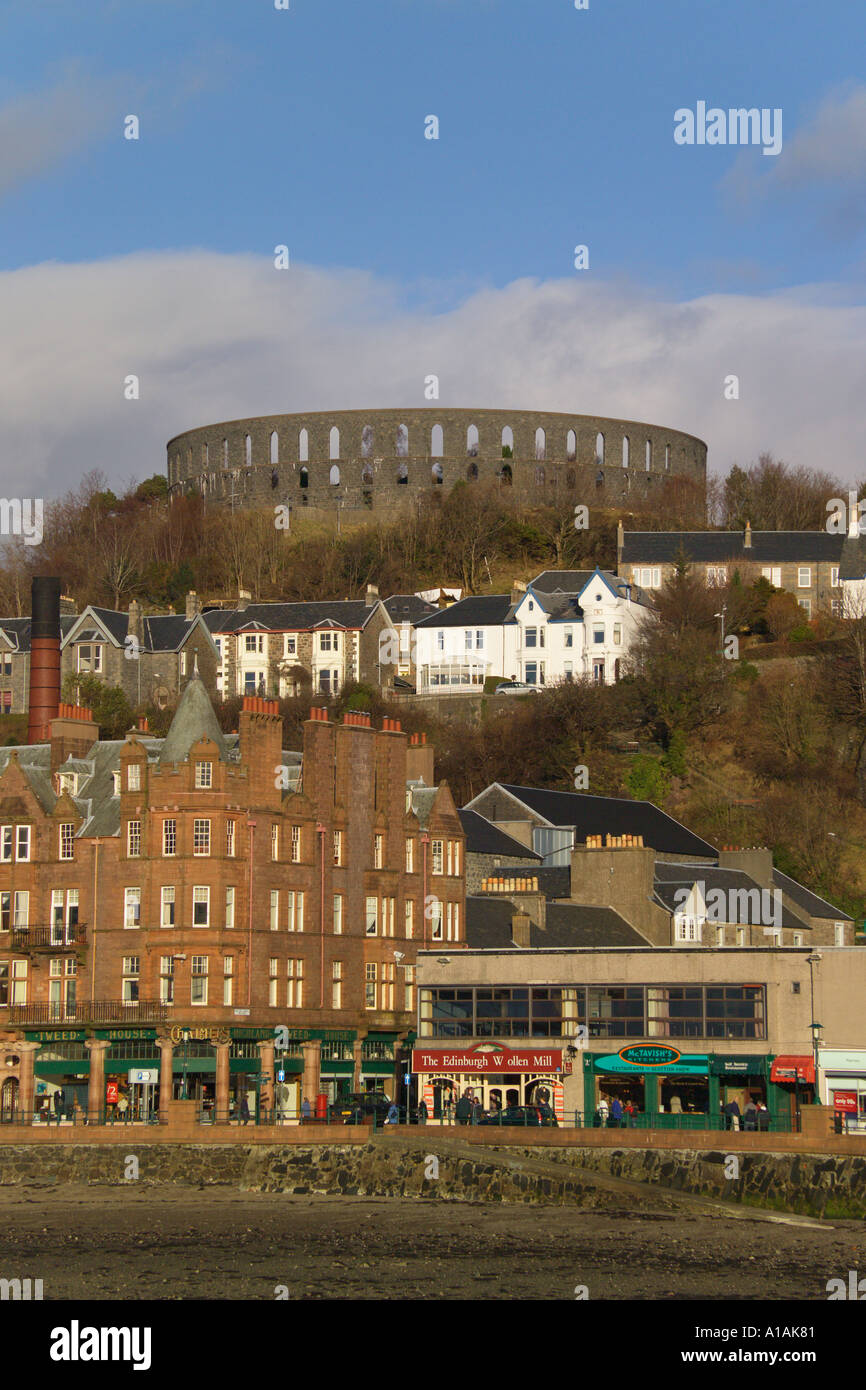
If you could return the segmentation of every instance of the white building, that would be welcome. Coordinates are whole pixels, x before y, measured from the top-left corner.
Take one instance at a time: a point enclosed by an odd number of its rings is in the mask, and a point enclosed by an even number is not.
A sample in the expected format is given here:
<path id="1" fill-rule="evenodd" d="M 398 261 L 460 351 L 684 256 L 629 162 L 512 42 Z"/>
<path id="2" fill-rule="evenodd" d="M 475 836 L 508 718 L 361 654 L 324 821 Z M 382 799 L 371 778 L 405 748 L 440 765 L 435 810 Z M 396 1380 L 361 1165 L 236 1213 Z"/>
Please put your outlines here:
<path id="1" fill-rule="evenodd" d="M 487 677 L 516 680 L 537 688 L 570 680 L 589 679 L 599 684 L 614 684 L 649 601 L 640 589 L 606 571 L 546 571 L 527 586 L 515 585 L 511 594 L 470 597 L 415 624 L 417 686 L 419 693 L 481 691 Z"/>

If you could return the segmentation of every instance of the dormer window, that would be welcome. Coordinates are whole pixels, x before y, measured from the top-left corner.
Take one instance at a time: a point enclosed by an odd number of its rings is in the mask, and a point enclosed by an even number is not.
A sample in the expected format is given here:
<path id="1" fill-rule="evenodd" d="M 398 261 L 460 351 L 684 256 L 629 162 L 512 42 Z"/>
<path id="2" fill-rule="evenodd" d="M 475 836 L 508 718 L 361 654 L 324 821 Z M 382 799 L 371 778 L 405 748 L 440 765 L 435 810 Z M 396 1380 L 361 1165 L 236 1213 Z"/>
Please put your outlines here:
<path id="1" fill-rule="evenodd" d="M 98 644 L 80 644 L 77 649 L 77 669 L 79 673 L 101 673 L 103 668 L 102 660 L 103 652 L 102 646 Z"/>
<path id="2" fill-rule="evenodd" d="M 119 771 L 115 771 L 112 773 L 113 793 L 116 796 L 120 794 L 121 786 L 121 775 Z"/>
<path id="3" fill-rule="evenodd" d="M 74 772 L 59 773 L 59 788 L 61 794 L 65 792 L 74 797 L 77 793 L 78 785 L 78 774 Z"/>
<path id="4" fill-rule="evenodd" d="M 209 761 L 197 761 L 195 767 L 195 785 L 197 789 L 210 789 L 212 786 L 212 776 L 213 764 Z"/>

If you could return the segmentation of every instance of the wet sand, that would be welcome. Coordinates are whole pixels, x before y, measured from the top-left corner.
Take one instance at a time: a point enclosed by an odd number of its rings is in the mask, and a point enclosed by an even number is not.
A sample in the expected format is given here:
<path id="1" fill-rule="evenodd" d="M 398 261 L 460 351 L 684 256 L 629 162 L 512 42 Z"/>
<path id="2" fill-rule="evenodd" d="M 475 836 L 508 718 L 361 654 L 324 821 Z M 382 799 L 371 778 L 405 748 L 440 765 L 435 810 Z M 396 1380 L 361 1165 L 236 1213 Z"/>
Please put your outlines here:
<path id="1" fill-rule="evenodd" d="M 590 1299 L 663 1300 L 826 1300 L 826 1282 L 853 1269 L 866 1270 L 866 1222 L 848 1221 L 789 1225 L 748 1216 L 741 1220 L 680 1209 L 675 1198 L 656 1193 L 604 1213 L 567 1207 L 254 1193 L 227 1188 L 42 1186 L 0 1187 L 0 1277 L 42 1278 L 45 1299 L 268 1300 L 284 1285 L 290 1298 L 375 1300 L 430 1299 L 575 1299 L 575 1286 L 586 1285 Z"/>

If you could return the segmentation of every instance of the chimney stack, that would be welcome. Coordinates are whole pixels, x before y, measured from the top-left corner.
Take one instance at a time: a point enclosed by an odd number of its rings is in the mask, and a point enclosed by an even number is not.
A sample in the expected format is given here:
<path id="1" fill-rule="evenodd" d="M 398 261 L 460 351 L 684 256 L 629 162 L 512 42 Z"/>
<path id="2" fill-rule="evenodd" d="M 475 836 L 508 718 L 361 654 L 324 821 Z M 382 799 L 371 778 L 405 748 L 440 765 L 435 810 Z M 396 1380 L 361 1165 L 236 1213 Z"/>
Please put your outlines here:
<path id="1" fill-rule="evenodd" d="M 186 621 L 191 622 L 201 611 L 201 602 L 195 590 L 187 592 L 185 611 Z"/>
<path id="2" fill-rule="evenodd" d="M 526 584 L 518 580 L 514 580 L 512 584 L 511 595 L 511 604 L 514 605 L 518 604 L 526 592 Z"/>
<path id="3" fill-rule="evenodd" d="M 365 603 L 367 607 L 374 607 L 379 600 L 379 590 L 377 585 L 371 583 L 366 586 L 366 592 Z"/>
<path id="4" fill-rule="evenodd" d="M 748 549 L 752 549 L 752 535 L 750 522 L 748 519 L 745 527 L 744 544 L 744 548 Z"/>
<path id="5" fill-rule="evenodd" d="M 414 733 L 410 737 L 406 752 L 406 781 L 421 781 L 425 786 L 430 787 L 434 786 L 434 749 L 432 745 L 428 745 L 426 733 Z"/>
<path id="6" fill-rule="evenodd" d="M 34 577 L 31 588 L 31 643 L 27 741 L 31 744 L 49 741 L 50 735 L 50 722 L 57 716 L 60 700 L 61 673 L 60 642 L 60 579 L 52 577 Z"/>

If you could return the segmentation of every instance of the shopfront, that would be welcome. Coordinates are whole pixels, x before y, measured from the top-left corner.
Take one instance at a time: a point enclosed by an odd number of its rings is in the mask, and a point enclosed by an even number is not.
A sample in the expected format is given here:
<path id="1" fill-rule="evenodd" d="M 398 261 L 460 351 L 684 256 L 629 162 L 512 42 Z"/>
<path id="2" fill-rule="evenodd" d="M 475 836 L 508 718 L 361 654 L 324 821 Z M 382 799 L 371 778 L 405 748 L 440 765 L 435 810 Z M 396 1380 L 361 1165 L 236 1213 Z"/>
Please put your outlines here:
<path id="1" fill-rule="evenodd" d="M 493 1114 L 508 1107 L 545 1103 L 552 1106 L 561 1125 L 564 1121 L 563 1090 L 564 1065 L 562 1049 L 499 1047 L 485 1043 L 465 1049 L 415 1048 L 412 1053 L 412 1072 L 417 1074 L 419 1098 L 425 1103 L 430 1119 L 452 1119 L 457 1100 L 468 1090 L 486 1113 Z"/>
<path id="2" fill-rule="evenodd" d="M 838 1050 L 821 1048 L 818 1053 L 820 1098 L 823 1104 L 832 1106 L 835 1112 L 845 1117 L 845 1127 L 848 1132 L 866 1132 L 866 1050 Z"/>
<path id="3" fill-rule="evenodd" d="M 589 1116 L 594 1115 L 602 1098 L 610 1105 L 616 1097 L 625 1107 L 630 1103 L 636 1113 L 705 1116 L 715 1124 L 727 1101 L 736 1100 L 742 1110 L 749 1099 L 766 1104 L 772 1115 L 779 1099 L 768 1084 L 770 1058 L 762 1055 L 689 1054 L 666 1044 L 624 1046 L 618 1053 L 584 1053 L 584 1109 Z"/>

